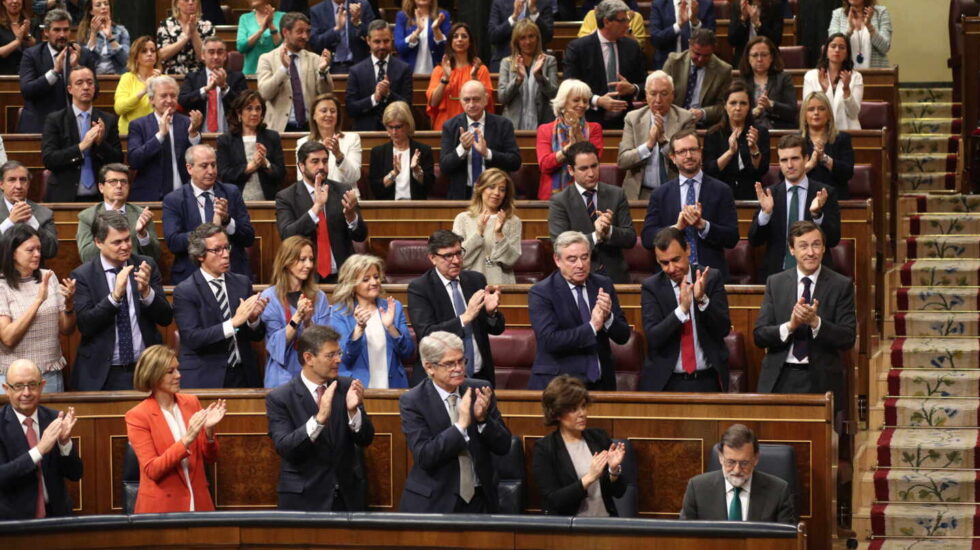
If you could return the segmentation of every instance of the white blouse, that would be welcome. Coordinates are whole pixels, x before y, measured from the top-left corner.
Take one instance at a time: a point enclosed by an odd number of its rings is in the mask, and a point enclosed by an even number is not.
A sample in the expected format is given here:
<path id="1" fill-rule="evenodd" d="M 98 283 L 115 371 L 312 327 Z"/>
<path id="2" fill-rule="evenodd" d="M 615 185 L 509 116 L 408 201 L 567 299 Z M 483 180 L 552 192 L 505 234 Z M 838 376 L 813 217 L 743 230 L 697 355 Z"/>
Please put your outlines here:
<path id="1" fill-rule="evenodd" d="M 183 438 L 187 431 L 178 405 L 176 401 L 170 410 L 161 408 L 164 417 L 173 436 L 175 442 L 179 441 Z M 190 497 L 189 504 L 189 511 L 195 511 L 194 491 L 191 485 L 189 471 L 189 459 L 186 457 L 180 461 L 181 468 L 183 472 L 184 480 L 187 486 Z"/>
<path id="2" fill-rule="evenodd" d="M 365 328 L 363 337 L 366 338 L 366 350 L 368 354 L 370 374 L 368 388 L 387 389 L 389 379 L 387 349 L 387 338 L 386 331 L 380 317 L 381 312 L 379 308 L 370 318 Z"/>
<path id="3" fill-rule="evenodd" d="M 339 147 L 344 157 L 344 161 L 338 166 L 333 153 L 328 150 L 329 157 L 328 162 L 328 179 L 347 185 L 356 191 L 358 189 L 357 184 L 361 176 L 361 168 L 362 148 L 360 134 L 353 132 L 344 132 L 342 137 L 339 141 Z M 304 136 L 298 140 L 296 145 L 297 153 L 297 180 L 302 180 L 302 175 L 299 168 L 298 153 L 300 147 L 309 140 L 309 136 Z"/>
<path id="4" fill-rule="evenodd" d="M 804 75 L 803 100 L 812 92 L 824 92 L 830 100 L 835 122 L 838 130 L 857 130 L 861 129 L 859 118 L 863 96 L 863 75 L 855 69 L 852 73 L 850 86 L 851 94 L 850 98 L 844 98 L 843 81 L 839 80 L 835 86 L 824 89 L 819 80 L 819 69 L 811 69 Z"/>

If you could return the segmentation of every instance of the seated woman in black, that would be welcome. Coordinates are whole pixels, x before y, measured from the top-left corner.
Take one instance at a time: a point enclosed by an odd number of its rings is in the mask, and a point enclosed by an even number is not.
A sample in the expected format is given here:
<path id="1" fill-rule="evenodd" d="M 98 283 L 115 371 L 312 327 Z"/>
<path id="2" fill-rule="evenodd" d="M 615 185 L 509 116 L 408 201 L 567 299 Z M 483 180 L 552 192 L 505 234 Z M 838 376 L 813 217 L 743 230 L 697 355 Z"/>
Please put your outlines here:
<path id="1" fill-rule="evenodd" d="M 756 198 L 754 184 L 762 179 L 768 170 L 770 154 L 768 129 L 754 124 L 751 108 L 749 91 L 742 81 L 734 81 L 726 92 L 723 99 L 724 110 L 720 121 L 707 132 L 704 139 L 704 173 L 727 183 L 732 187 L 735 200 L 752 200 Z"/>

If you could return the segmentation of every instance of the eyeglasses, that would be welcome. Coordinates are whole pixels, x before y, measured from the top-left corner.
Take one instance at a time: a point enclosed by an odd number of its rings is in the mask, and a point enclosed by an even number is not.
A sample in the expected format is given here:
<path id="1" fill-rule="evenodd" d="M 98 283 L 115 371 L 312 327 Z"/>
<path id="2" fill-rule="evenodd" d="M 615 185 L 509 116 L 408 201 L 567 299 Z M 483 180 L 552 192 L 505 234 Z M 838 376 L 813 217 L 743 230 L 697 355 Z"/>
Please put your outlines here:
<path id="1" fill-rule="evenodd" d="M 450 369 L 457 367 L 461 367 L 465 368 L 467 365 L 467 360 L 465 357 L 459 359 L 455 361 L 447 362 L 432 363 L 434 366 L 443 368 Z"/>
<path id="2" fill-rule="evenodd" d="M 443 259 L 447 261 L 452 261 L 453 259 L 462 258 L 465 253 L 465 249 L 460 247 L 459 251 L 446 253 L 434 253 L 432 254 Z"/>
<path id="3" fill-rule="evenodd" d="M 7 384 L 7 387 L 11 389 L 16 393 L 21 393 L 25 389 L 30 389 L 32 392 L 36 390 L 41 387 L 41 382 L 31 382 L 27 383 Z"/>
<path id="4" fill-rule="evenodd" d="M 212 248 L 206 248 L 203 250 L 207 253 L 211 253 L 217 255 L 230 252 L 232 246 L 228 245 L 224 245 L 224 246 Z"/>
<path id="5" fill-rule="evenodd" d="M 629 21 L 629 20 L 628 16 L 627 18 L 612 18 L 609 20 L 620 23 L 625 23 Z"/>
<path id="6" fill-rule="evenodd" d="M 391 131 L 397 131 L 402 129 L 406 126 L 403 124 L 399 124 L 395 125 L 386 125 L 386 128 Z"/>
<path id="7" fill-rule="evenodd" d="M 746 470 L 752 465 L 753 461 L 749 460 L 742 460 L 738 461 L 731 459 L 724 459 L 723 463 L 726 469 L 731 469 L 738 465 L 742 470 Z"/>
<path id="8" fill-rule="evenodd" d="M 102 182 L 102 183 L 106 185 L 115 186 L 121 186 L 128 185 L 128 179 L 108 179 Z"/>
<path id="9" fill-rule="evenodd" d="M 340 350 L 336 351 L 325 354 L 325 358 L 331 361 L 342 358 L 343 354 L 343 350 Z"/>
<path id="10" fill-rule="evenodd" d="M 699 147 L 691 148 L 676 150 L 672 153 L 678 156 L 685 156 L 697 154 L 701 151 Z"/>

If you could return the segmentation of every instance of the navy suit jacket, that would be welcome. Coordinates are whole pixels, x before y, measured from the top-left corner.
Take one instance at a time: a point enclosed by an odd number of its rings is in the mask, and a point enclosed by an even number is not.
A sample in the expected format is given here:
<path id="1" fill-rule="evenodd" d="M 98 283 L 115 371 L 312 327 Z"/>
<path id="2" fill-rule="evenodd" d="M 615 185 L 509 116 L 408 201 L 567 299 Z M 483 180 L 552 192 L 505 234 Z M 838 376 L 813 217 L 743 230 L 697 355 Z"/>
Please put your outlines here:
<path id="1" fill-rule="evenodd" d="M 672 280 L 662 271 L 643 281 L 641 288 L 641 302 L 643 321 L 647 344 L 647 355 L 638 386 L 638 391 L 662 391 L 674 370 L 679 356 L 682 324 L 673 311 L 679 306 L 674 293 Z M 705 295 L 710 302 L 703 312 L 694 302 L 690 310 L 693 314 L 698 341 L 707 364 L 699 367 L 705 368 L 712 367 L 718 372 L 720 387 L 727 392 L 729 384 L 728 351 L 723 339 L 730 332 L 731 324 L 724 280 L 719 272 L 709 269 L 705 286 Z M 701 270 L 703 266 L 691 265 L 692 281 L 696 279 L 695 271 Z"/>
<path id="2" fill-rule="evenodd" d="M 101 261 L 100 254 L 71 271 L 70 277 L 76 281 L 75 308 L 81 340 L 71 375 L 71 388 L 77 391 L 101 391 L 108 376 L 116 341 L 116 314 L 120 309 L 108 301 L 110 292 Z M 162 343 L 162 338 L 156 326 L 168 326 L 173 321 L 173 311 L 162 286 L 160 270 L 150 257 L 133 255 L 127 265 L 139 266 L 145 261 L 152 265 L 151 286 L 154 292 L 154 300 L 148 305 L 144 305 L 140 299 L 136 300 L 135 307 L 141 334 L 145 347 Z M 135 277 L 131 275 L 128 298 L 137 297 Z"/>
<path id="3" fill-rule="evenodd" d="M 336 52 L 343 36 L 343 31 L 335 31 L 336 23 L 334 12 L 334 3 L 330 1 L 324 1 L 310 8 L 310 14 L 311 28 L 309 44 L 311 49 L 318 54 L 324 49 L 328 49 L 336 56 Z M 346 29 L 348 36 L 348 42 L 352 55 L 351 61 L 355 63 L 370 56 L 370 50 L 365 40 L 369 23 L 376 18 L 375 13 L 370 2 L 363 0 L 345 0 L 345 4 L 348 8 L 348 15 Z M 361 6 L 361 26 L 354 26 L 350 17 L 349 6 L 358 2 Z"/>
<path id="4" fill-rule="evenodd" d="M 176 286 L 173 292 L 173 306 L 181 343 L 180 356 L 181 384 L 182 388 L 223 388 L 229 347 L 222 328 L 223 320 L 218 303 L 211 286 L 199 269 Z M 261 320 L 255 329 L 250 328 L 247 323 L 238 328 L 236 337 L 242 364 L 236 368 L 246 368 L 246 379 L 249 387 L 261 387 L 256 358 L 250 342 L 264 340 L 265 327 Z M 240 301 L 253 295 L 251 279 L 229 271 L 224 275 L 229 305 L 233 316 Z"/>
<path id="5" fill-rule="evenodd" d="M 441 140 L 440 165 L 441 173 L 450 180 L 447 198 L 451 200 L 468 200 L 472 195 L 473 188 L 467 185 L 470 156 L 459 157 L 455 149 L 459 143 L 460 129 L 467 127 L 467 115 L 462 113 L 445 122 L 442 129 Z M 486 112 L 484 134 L 489 148 L 492 152 L 492 158 L 484 161 L 484 169 L 495 167 L 508 172 L 515 172 L 521 168 L 521 158 L 512 122 L 501 116 Z"/>
<path id="6" fill-rule="evenodd" d="M 385 72 L 390 84 L 390 94 L 372 107 L 372 99 L 377 81 L 377 67 L 373 63 L 373 57 L 369 56 L 351 67 L 348 76 L 346 95 L 346 104 L 348 115 L 352 118 L 354 131 L 383 131 L 382 116 L 385 108 L 392 102 L 403 101 L 411 105 L 412 95 L 413 68 L 397 57 L 389 55 L 385 65 Z"/>
<path id="7" fill-rule="evenodd" d="M 183 183 L 190 182 L 184 159 L 185 152 L 190 146 L 189 133 L 190 117 L 176 112 L 172 119 L 172 131 L 161 144 L 155 136 L 159 129 L 155 113 L 150 113 L 131 122 L 128 131 L 128 159 L 131 169 L 137 170 L 137 174 L 131 186 L 129 202 L 152 202 L 161 201 L 165 195 L 173 191 L 173 175 L 169 144 L 169 140 L 175 139 L 174 146 L 179 174 Z"/>
<path id="8" fill-rule="evenodd" d="M 676 22 L 676 16 L 674 6 L 674 0 L 655 0 L 651 7 L 649 28 L 650 40 L 656 50 L 654 56 L 652 68 L 656 70 L 661 68 L 667 59 L 669 53 L 676 51 L 676 43 L 678 35 L 673 27 Z M 716 30 L 716 21 L 713 1 L 701 1 L 699 5 L 699 18 L 702 28 Z M 692 33 L 692 26 L 688 24 L 680 29 L 682 51 L 688 49 L 690 37 Z"/>
<path id="9" fill-rule="evenodd" d="M 588 84 L 593 94 L 604 95 L 609 89 L 600 41 L 597 32 L 574 40 L 567 45 L 564 56 L 564 79 L 576 78 Z M 624 37 L 617 41 L 619 72 L 626 80 L 637 86 L 637 91 L 634 95 L 617 97 L 626 101 L 638 101 L 643 99 L 646 74 L 647 61 L 640 45 L 632 37 Z M 623 129 L 627 110 L 611 118 L 605 117 L 605 110 L 589 108 L 586 113 L 587 121 L 600 123 L 604 129 Z"/>
<path id="10" fill-rule="evenodd" d="M 468 443 L 456 426 L 452 424 L 448 412 L 431 379 L 427 379 L 399 397 L 401 423 L 414 463 L 407 477 L 398 511 L 409 513 L 453 513 L 459 490 L 459 453 L 468 448 L 479 481 L 484 492 L 490 513 L 497 511 L 496 475 L 490 454 L 504 455 L 509 451 L 511 434 L 503 422 L 495 400 L 492 396 L 485 426 L 480 432 L 475 419 L 467 429 Z M 488 387 L 487 381 L 467 379 L 458 389 L 461 397 L 468 388 Z"/>
<path id="11" fill-rule="evenodd" d="M 189 184 L 167 194 L 162 204 L 164 234 L 169 250 L 175 255 L 171 270 L 171 284 L 178 284 L 199 269 L 187 254 L 189 237 L 189 233 L 203 223 L 194 194 L 193 186 Z M 251 223 L 248 210 L 237 187 L 230 184 L 216 183 L 211 190 L 217 198 L 224 198 L 228 200 L 228 214 L 235 223 L 235 233 L 227 236 L 231 245 L 230 271 L 252 278 L 247 249 L 255 242 L 255 232 Z"/>
<path id="12" fill-rule="evenodd" d="M 493 49 L 489 70 L 494 73 L 498 72 L 500 64 L 503 58 L 511 54 L 511 40 L 514 26 L 510 24 L 509 19 L 514 10 L 514 0 L 493 0 L 490 13 L 489 32 L 489 39 Z M 538 16 L 535 22 L 541 35 L 541 48 L 546 48 L 553 35 L 556 5 L 552 2 L 543 1 L 538 3 Z"/>
<path id="13" fill-rule="evenodd" d="M 698 264 L 721 270 L 723 283 L 728 281 L 728 267 L 724 249 L 736 247 L 739 240 L 737 212 L 731 188 L 726 183 L 703 174 L 698 200 L 702 206 L 702 218 L 711 224 L 705 238 L 696 237 Z M 654 238 L 659 229 L 676 224 L 681 209 L 680 182 L 676 177 L 652 192 L 650 197 L 641 236 L 643 247 L 652 250 Z"/>
<path id="14" fill-rule="evenodd" d="M 200 90 L 207 85 L 207 72 L 205 68 L 187 74 L 181 85 L 178 100 L 179 105 L 183 108 L 184 112 L 188 113 L 192 110 L 198 110 L 204 115 L 206 125 L 207 107 L 207 97 L 200 96 Z M 223 110 L 226 115 L 232 111 L 232 104 L 239 94 L 247 89 L 247 83 L 243 74 L 239 71 L 227 71 L 226 82 L 229 88 L 228 92 L 222 97 Z"/>
<path id="15" fill-rule="evenodd" d="M 0 409 L 0 490 L 0 520 L 34 519 L 38 493 L 36 466 L 30 456 L 26 436 L 11 405 L 7 404 Z M 73 443 L 70 453 L 63 457 L 56 442 L 52 450 L 43 456 L 40 464 L 48 496 L 47 511 L 48 517 L 71 516 L 73 507 L 64 479 L 75 481 L 82 479 L 83 465 L 79 456 L 77 443 Z M 39 431 L 42 435 L 52 421 L 57 418 L 59 412 L 40 405 L 37 410 Z"/>
<path id="16" fill-rule="evenodd" d="M 50 114 L 69 106 L 69 98 L 66 88 L 67 76 L 58 76 L 54 84 L 50 84 L 44 75 L 53 68 L 53 59 L 49 51 L 49 42 L 41 42 L 23 51 L 19 72 L 20 88 L 24 101 L 24 105 L 18 123 L 17 133 L 42 133 L 46 117 Z M 82 48 L 79 63 L 95 71 L 95 56 L 86 48 Z"/>
<path id="17" fill-rule="evenodd" d="M 362 511 L 367 509 L 365 485 L 367 481 L 362 465 L 355 457 L 355 445 L 366 448 L 373 441 L 374 427 L 363 406 L 360 407 L 361 426 L 358 432 L 350 430 L 345 399 L 353 379 L 348 377 L 337 377 L 337 387 L 332 402 L 332 411 L 327 423 L 315 441 L 311 441 L 306 430 L 306 422 L 318 412 L 318 405 L 300 377 L 296 376 L 267 394 L 266 399 L 269 434 L 281 458 L 279 480 L 277 489 L 279 508 L 285 510 L 332 511 L 334 488 L 338 483 L 347 511 Z"/>
<path id="18" fill-rule="evenodd" d="M 612 324 L 596 332 L 590 324 L 582 321 L 577 298 L 568 287 L 568 283 L 558 270 L 546 278 L 531 287 L 528 298 L 528 309 L 537 344 L 536 354 L 528 389 L 537 390 L 544 389 L 551 379 L 561 374 L 568 374 L 585 379 L 591 358 L 598 354 L 601 370 L 600 389 L 612 391 L 616 389 L 615 363 L 611 351 L 609 339 L 621 345 L 629 340 L 631 331 L 619 303 L 611 278 L 591 272 L 585 283 L 591 311 L 601 287 L 612 299 Z"/>
<path id="19" fill-rule="evenodd" d="M 69 107 L 50 114 L 46 119 L 42 139 L 42 158 L 44 165 L 52 174 L 48 181 L 45 202 L 75 202 L 84 156 L 79 147 L 81 137 L 73 108 Z M 117 117 L 94 108 L 91 111 L 92 122 L 102 120 L 105 125 L 105 135 L 101 143 L 93 143 L 88 152 L 92 158 L 93 182 L 97 182 L 99 171 L 104 164 L 122 162 L 123 158 L 118 130 Z M 95 190 L 98 195 L 97 184 Z"/>

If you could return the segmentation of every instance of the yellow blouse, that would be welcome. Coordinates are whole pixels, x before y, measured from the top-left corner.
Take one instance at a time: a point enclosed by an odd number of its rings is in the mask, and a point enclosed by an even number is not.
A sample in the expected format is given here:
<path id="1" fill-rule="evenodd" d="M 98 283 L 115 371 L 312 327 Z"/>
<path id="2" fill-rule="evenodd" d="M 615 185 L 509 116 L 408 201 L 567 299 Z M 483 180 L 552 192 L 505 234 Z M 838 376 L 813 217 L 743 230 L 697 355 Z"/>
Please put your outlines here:
<path id="1" fill-rule="evenodd" d="M 633 37 L 643 48 L 645 40 L 648 38 L 648 32 L 641 14 L 636 11 L 632 11 L 629 25 L 629 31 L 627 35 Z M 595 10 L 590 10 L 585 16 L 578 32 L 578 37 L 583 37 L 595 32 L 597 28 L 595 14 Z"/>
<path id="2" fill-rule="evenodd" d="M 135 73 L 129 72 L 122 75 L 117 86 L 114 98 L 114 109 L 119 118 L 119 135 L 128 135 L 128 126 L 131 121 L 151 113 L 153 110 L 147 94 L 137 98 L 139 94 L 145 87 L 145 82 L 141 81 Z"/>

